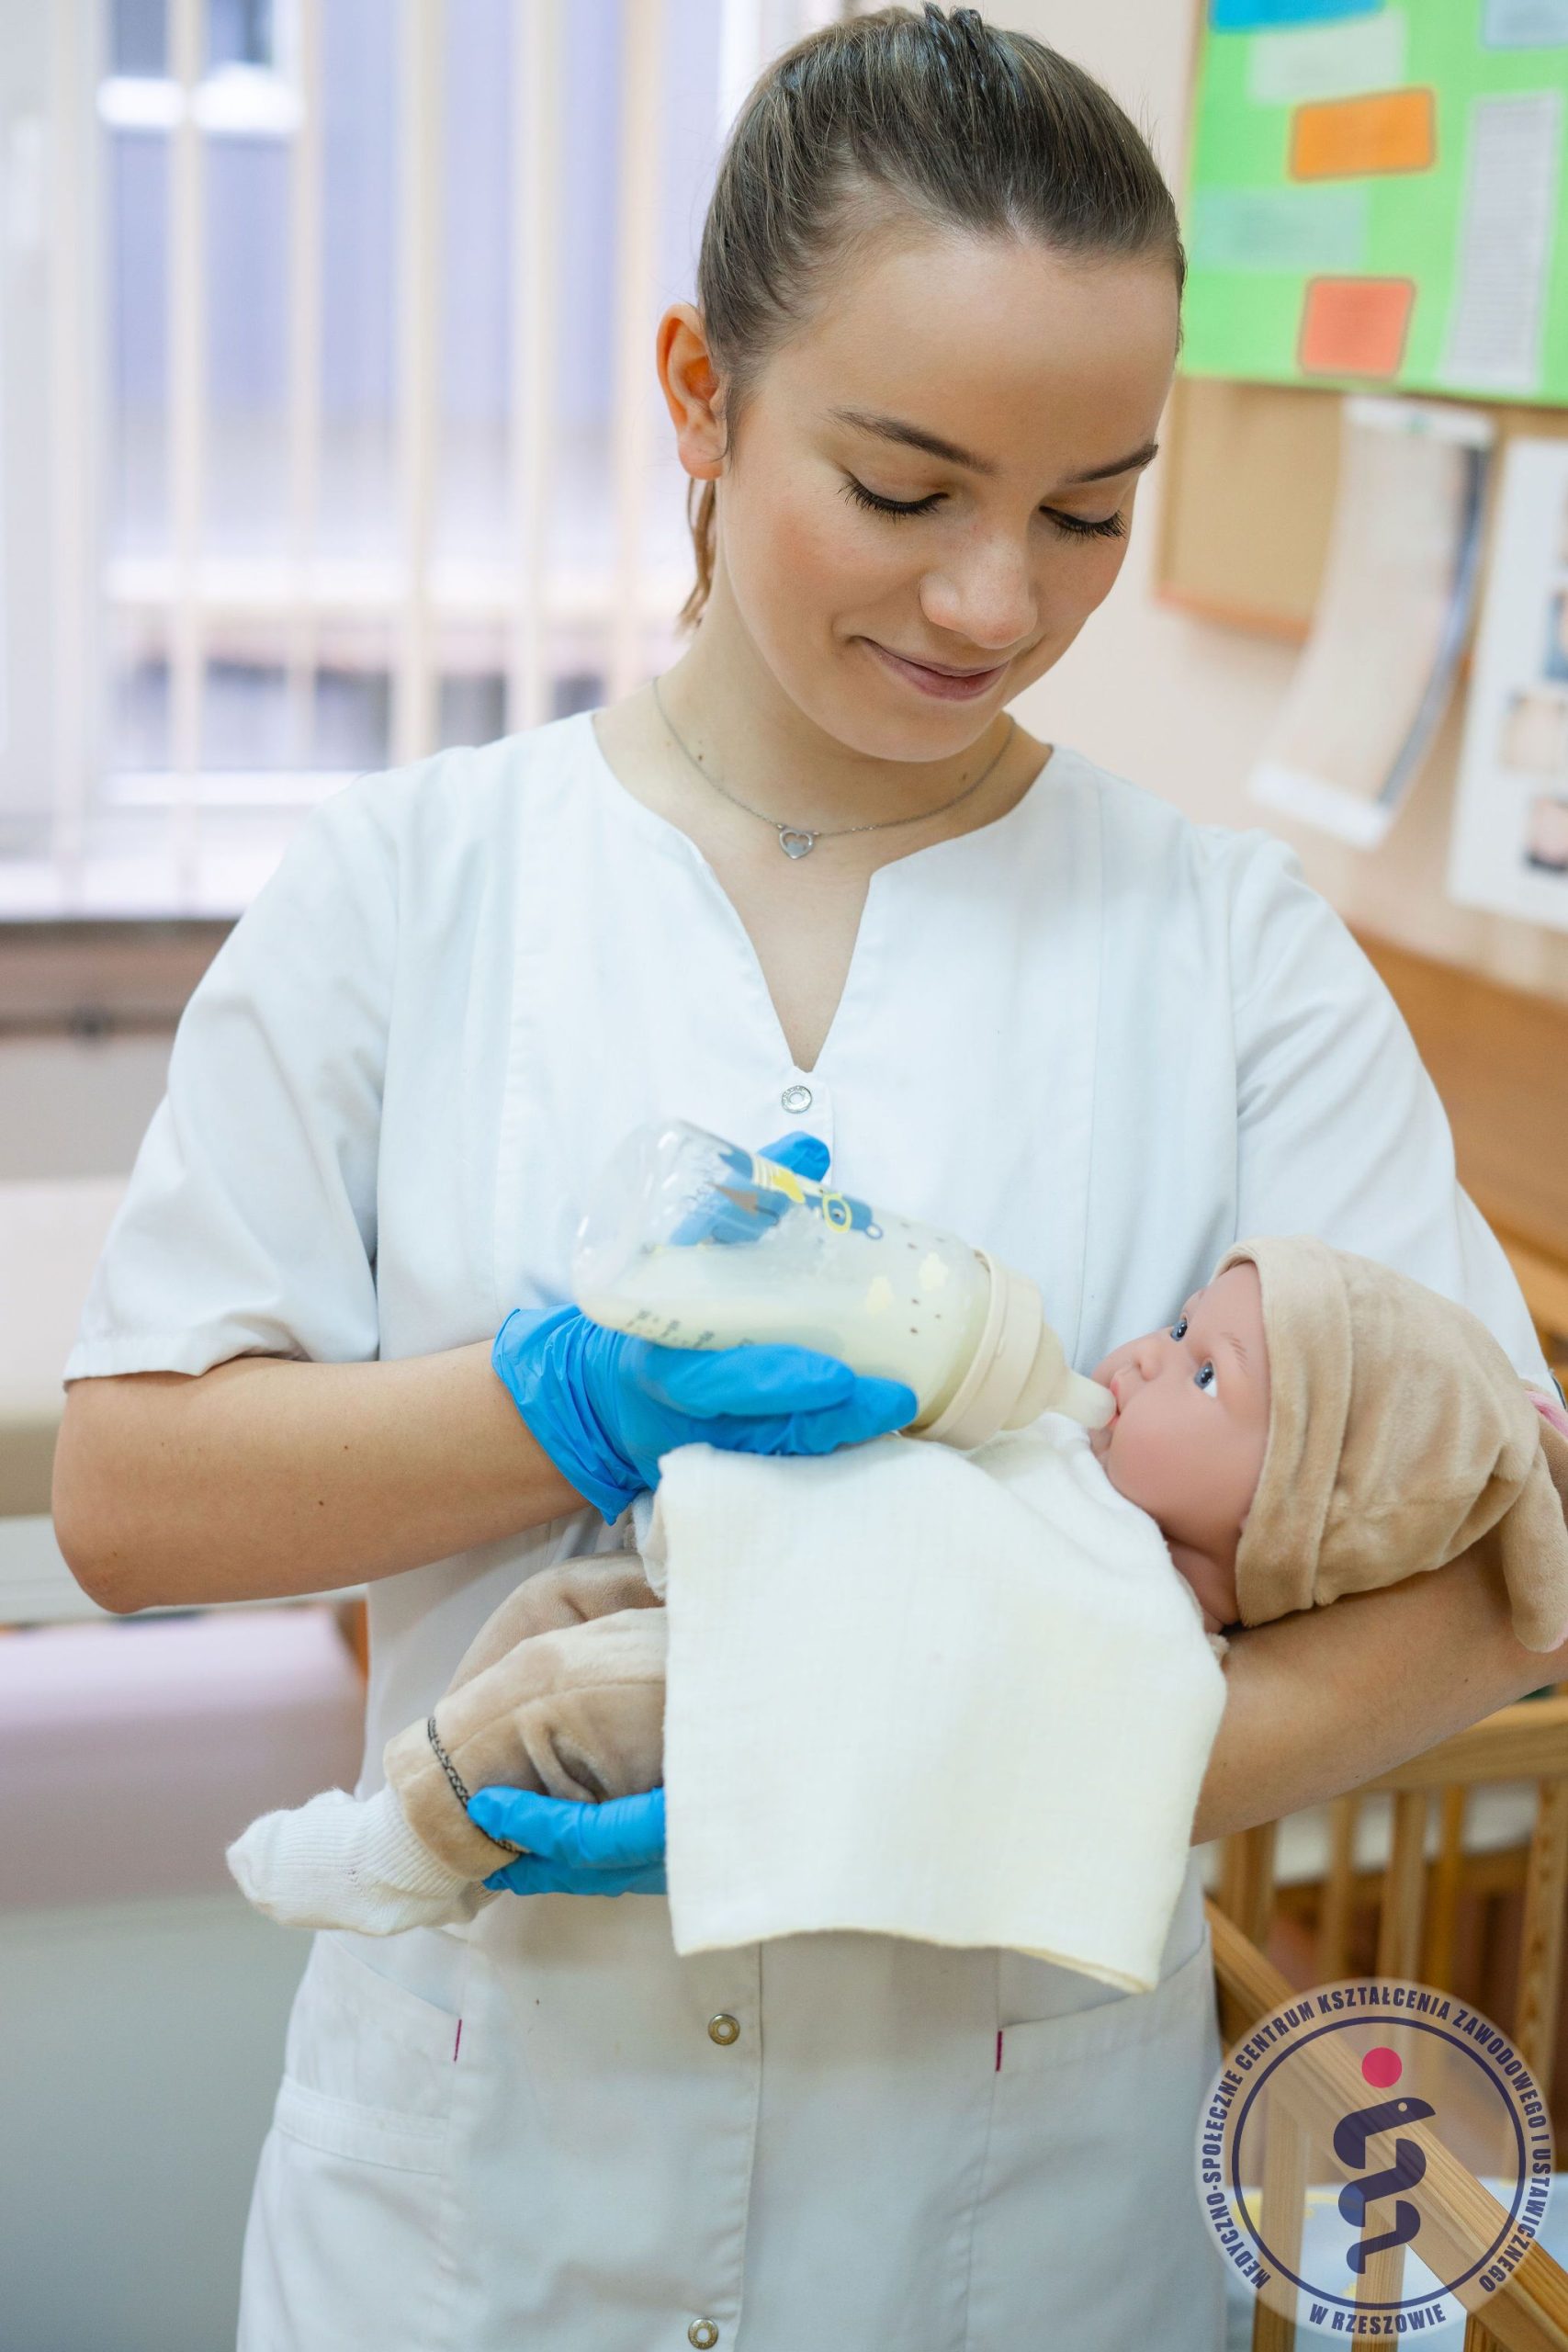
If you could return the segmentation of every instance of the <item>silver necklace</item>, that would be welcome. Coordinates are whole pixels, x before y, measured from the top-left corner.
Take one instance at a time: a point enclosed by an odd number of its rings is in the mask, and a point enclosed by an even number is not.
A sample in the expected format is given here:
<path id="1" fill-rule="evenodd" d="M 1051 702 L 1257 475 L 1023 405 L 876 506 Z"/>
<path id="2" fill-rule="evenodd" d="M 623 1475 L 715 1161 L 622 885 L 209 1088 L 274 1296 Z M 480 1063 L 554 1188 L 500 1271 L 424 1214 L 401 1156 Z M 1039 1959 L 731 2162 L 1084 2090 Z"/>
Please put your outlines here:
<path id="1" fill-rule="evenodd" d="M 1008 732 L 997 754 L 978 777 L 948 802 L 936 808 L 907 816 L 841 828 L 810 830 L 791 825 L 759 811 L 718 783 L 692 753 L 669 719 L 659 692 L 659 680 L 651 680 L 654 697 L 663 721 L 686 757 L 710 785 L 738 807 L 775 828 L 782 851 L 793 860 L 808 854 L 819 839 L 912 823 L 949 810 L 972 795 L 987 780 L 1010 744 L 1016 725 L 1009 713 Z"/>

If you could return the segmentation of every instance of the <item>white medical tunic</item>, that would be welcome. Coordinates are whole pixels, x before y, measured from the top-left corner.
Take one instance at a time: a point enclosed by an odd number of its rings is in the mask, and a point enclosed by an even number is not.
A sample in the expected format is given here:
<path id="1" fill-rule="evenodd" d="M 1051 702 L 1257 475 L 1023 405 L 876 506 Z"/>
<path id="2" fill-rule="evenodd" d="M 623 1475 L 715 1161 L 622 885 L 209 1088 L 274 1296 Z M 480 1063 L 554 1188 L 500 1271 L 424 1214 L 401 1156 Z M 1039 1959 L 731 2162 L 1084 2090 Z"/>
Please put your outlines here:
<path id="1" fill-rule="evenodd" d="M 585 714 L 352 783 L 314 811 L 195 991 L 64 1376 L 206 1368 L 249 1351 L 333 1362 L 412 1357 L 490 1338 L 512 1307 L 567 1298 L 570 1234 L 591 1180 L 635 1123 L 679 1116 L 754 1147 L 799 1124 L 825 1139 L 844 1188 L 958 1232 L 1034 1278 L 1077 1367 L 1172 1316 L 1238 1236 L 1305 1230 L 1393 1264 L 1477 1311 L 1528 1377 L 1546 1371 L 1506 1258 L 1456 1181 L 1446 1118 L 1388 992 L 1285 846 L 1263 833 L 1201 826 L 1064 747 L 1006 816 L 875 872 L 842 999 L 817 1067 L 795 1067 L 738 913 L 694 842 L 618 782 Z M 463 1929 L 317 1936 L 297 1999 L 245 2239 L 241 2352 L 649 2352 L 692 2344 L 758 2352 L 1027 2352 L 1215 2351 L 1222 2339 L 1222 2271 L 1198 2207 L 1193 2141 L 1202 2092 L 1221 2059 L 1197 1863 L 1174 1915 L 1157 1989 L 1135 1996 L 1017 1954 L 839 1932 L 677 1959 L 663 1898 L 498 1897 Z M 432 1707 L 477 1628 L 522 1574 L 619 1540 L 590 1511 L 369 1586 L 371 1665 L 361 1795 L 378 1788 L 385 1739 Z"/>

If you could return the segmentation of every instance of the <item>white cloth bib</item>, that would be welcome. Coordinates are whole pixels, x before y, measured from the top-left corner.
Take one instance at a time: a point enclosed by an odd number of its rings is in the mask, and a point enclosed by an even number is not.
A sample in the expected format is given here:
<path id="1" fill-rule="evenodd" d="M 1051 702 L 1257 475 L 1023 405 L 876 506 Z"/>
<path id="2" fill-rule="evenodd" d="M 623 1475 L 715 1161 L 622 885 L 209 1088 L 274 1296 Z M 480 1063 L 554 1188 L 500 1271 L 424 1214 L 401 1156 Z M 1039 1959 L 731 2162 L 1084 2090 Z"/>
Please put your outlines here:
<path id="1" fill-rule="evenodd" d="M 1154 1520 L 1115 1491 L 1076 1424 L 1049 1414 L 1029 1430 L 996 1437 L 969 1454 L 893 1436 L 819 1461 L 760 1458 L 690 1445 L 664 1458 L 658 1492 L 638 1515 L 638 1551 L 671 1614 L 665 1719 L 669 1892 L 675 1949 L 683 1954 L 804 1931 L 848 1928 L 1028 1952 L 1131 1992 L 1151 1991 L 1188 1865 L 1193 1810 L 1224 1700 L 1224 1676 Z"/>

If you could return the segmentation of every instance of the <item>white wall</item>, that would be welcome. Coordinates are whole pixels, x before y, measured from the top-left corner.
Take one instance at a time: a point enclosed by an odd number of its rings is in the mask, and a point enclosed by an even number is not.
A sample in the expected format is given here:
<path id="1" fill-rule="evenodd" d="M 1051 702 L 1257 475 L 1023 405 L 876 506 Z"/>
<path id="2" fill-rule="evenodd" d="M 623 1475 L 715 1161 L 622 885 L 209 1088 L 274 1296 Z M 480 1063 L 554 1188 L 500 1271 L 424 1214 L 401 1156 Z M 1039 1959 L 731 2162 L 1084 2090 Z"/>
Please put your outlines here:
<path id="1" fill-rule="evenodd" d="M 1461 712 L 1457 703 L 1408 805 L 1379 851 L 1360 854 L 1247 801 L 1244 778 L 1274 718 L 1295 662 L 1294 649 L 1157 607 L 1149 592 L 1162 459 L 1143 492 L 1122 580 L 1057 670 L 1018 703 L 1018 716 L 1043 740 L 1059 740 L 1175 801 L 1196 819 L 1244 827 L 1259 823 L 1298 845 L 1310 880 L 1352 922 L 1417 949 L 1515 984 L 1568 999 L 1568 935 L 1452 906 L 1442 888 Z M 1168 180 L 1181 192 L 1188 87 L 1201 0 L 991 0 L 983 12 L 990 21 L 1031 33 L 1069 55 L 1103 81 L 1151 139 Z"/>
<path id="2" fill-rule="evenodd" d="M 0 1040 L 0 1183 L 126 1174 L 164 1086 L 172 1035 L 148 1033 L 85 1039 L 42 1036 Z"/>

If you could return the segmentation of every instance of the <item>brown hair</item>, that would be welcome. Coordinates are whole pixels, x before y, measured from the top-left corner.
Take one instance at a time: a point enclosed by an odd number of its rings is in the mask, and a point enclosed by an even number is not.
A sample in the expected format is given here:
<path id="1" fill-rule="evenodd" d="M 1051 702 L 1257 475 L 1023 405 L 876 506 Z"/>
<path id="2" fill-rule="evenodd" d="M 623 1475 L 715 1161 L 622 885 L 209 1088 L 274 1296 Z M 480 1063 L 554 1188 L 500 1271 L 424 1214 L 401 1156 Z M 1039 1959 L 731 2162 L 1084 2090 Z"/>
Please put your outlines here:
<path id="1" fill-rule="evenodd" d="M 928 2 L 920 13 L 898 5 L 820 28 L 784 51 L 758 80 L 730 130 L 704 225 L 695 294 L 721 390 L 727 456 L 742 413 L 770 357 L 873 244 L 918 225 L 1036 239 L 1061 254 L 1168 258 L 1180 296 L 1187 270 L 1175 204 L 1144 137 L 1104 88 L 1078 66 L 1028 35 L 987 26 L 972 6 L 947 13 Z M 698 577 L 676 626 L 694 628 L 711 589 L 716 536 L 716 482 L 690 481 L 686 498 Z"/>

